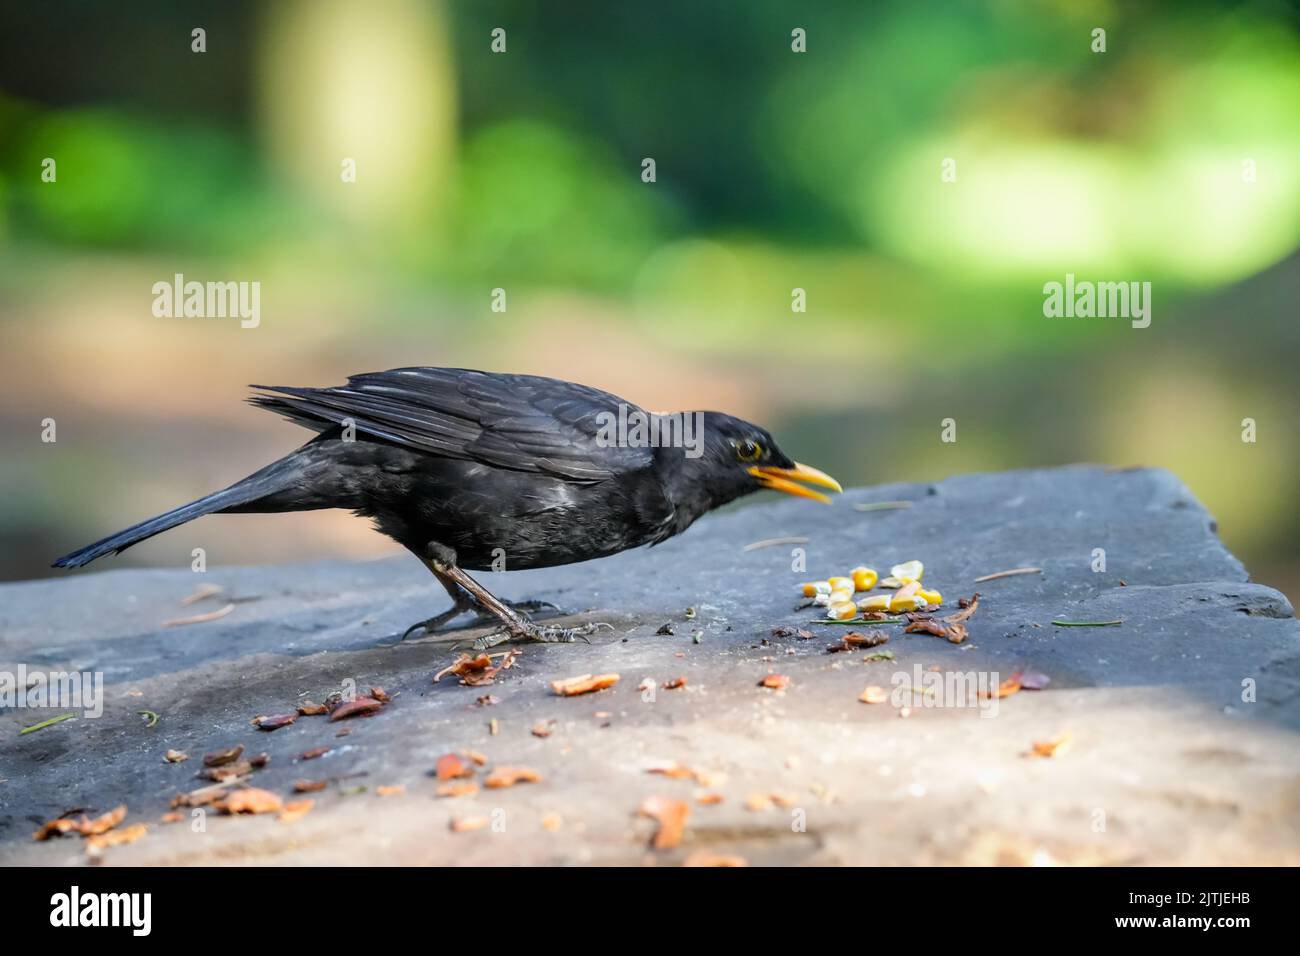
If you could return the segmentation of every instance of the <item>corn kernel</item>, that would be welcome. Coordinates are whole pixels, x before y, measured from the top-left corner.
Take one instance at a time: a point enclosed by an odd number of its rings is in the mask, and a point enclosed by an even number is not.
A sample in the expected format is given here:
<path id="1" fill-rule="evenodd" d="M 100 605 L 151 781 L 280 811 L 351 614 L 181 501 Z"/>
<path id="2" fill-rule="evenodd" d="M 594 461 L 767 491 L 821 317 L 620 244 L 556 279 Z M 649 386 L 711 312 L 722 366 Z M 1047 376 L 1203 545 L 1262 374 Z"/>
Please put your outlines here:
<path id="1" fill-rule="evenodd" d="M 828 606 L 831 602 L 829 593 L 818 593 L 813 600 L 815 605 L 820 606 Z"/>
<path id="2" fill-rule="evenodd" d="M 854 584 L 852 577 L 838 576 L 829 578 L 828 582 L 832 591 L 839 590 L 853 590 Z"/>
<path id="3" fill-rule="evenodd" d="M 890 601 L 888 610 L 893 613 L 898 613 L 919 610 L 927 606 L 925 599 L 918 593 L 903 596 L 896 594 Z"/>
<path id="4" fill-rule="evenodd" d="M 920 581 L 923 575 L 924 565 L 918 560 L 912 560 L 891 567 L 890 574 L 894 578 Z"/>
<path id="5" fill-rule="evenodd" d="M 858 613 L 857 606 L 850 601 L 846 601 L 833 604 L 828 608 L 827 615 L 829 619 L 842 621 L 850 620 L 856 617 Z"/>
<path id="6" fill-rule="evenodd" d="M 801 585 L 803 596 L 811 598 L 819 594 L 828 594 L 832 589 L 829 581 L 816 581 L 814 582 L 808 582 Z"/>
<path id="7" fill-rule="evenodd" d="M 879 594 L 858 601 L 857 605 L 863 612 L 885 611 L 889 609 L 891 595 Z"/>
<path id="8" fill-rule="evenodd" d="M 920 586 L 917 582 L 913 581 L 902 586 L 892 597 L 889 604 L 889 610 L 894 613 L 915 610 L 917 606 L 918 597 L 920 590 Z"/>
<path id="9" fill-rule="evenodd" d="M 854 585 L 856 591 L 861 592 L 869 591 L 876 585 L 878 578 L 877 572 L 869 568 L 864 567 L 854 568 L 851 574 Z"/>
<path id="10" fill-rule="evenodd" d="M 927 605 L 942 605 L 942 594 L 936 590 L 927 590 L 923 589 L 917 592 L 920 597 L 924 598 Z"/>
<path id="11" fill-rule="evenodd" d="M 844 601 L 852 601 L 854 592 L 851 588 L 837 588 L 830 593 L 830 603 L 836 603 Z"/>

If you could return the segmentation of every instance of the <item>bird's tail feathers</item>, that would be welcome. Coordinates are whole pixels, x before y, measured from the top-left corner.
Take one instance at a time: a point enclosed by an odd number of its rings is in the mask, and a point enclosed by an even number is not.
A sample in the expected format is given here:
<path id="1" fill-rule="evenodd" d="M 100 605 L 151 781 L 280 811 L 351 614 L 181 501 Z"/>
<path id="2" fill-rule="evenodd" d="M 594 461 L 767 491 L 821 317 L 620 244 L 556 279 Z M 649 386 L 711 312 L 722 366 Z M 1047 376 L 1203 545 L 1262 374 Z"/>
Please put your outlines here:
<path id="1" fill-rule="evenodd" d="M 53 567 L 66 568 L 81 567 L 102 556 L 119 553 L 146 539 L 202 516 L 231 510 L 256 511 L 259 500 L 276 496 L 274 503 L 268 502 L 267 511 L 297 510 L 292 504 L 284 502 L 285 494 L 298 485 L 303 473 L 303 458 L 311 454 L 309 445 L 271 464 L 229 487 L 149 519 L 61 557 L 53 562 Z M 303 501 L 304 507 L 320 507 Z"/>

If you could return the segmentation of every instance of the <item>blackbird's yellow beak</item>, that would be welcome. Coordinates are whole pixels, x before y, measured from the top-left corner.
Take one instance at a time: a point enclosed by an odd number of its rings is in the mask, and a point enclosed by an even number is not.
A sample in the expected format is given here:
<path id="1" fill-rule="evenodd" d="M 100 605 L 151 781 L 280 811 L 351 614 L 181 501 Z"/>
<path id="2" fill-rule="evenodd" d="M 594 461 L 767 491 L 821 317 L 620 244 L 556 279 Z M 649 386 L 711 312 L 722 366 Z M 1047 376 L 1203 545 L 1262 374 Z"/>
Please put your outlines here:
<path id="1" fill-rule="evenodd" d="M 793 468 L 788 469 L 775 467 L 755 466 L 748 469 L 748 473 L 757 478 L 763 487 L 800 497 L 807 498 L 827 504 L 831 504 L 831 499 L 825 495 L 796 483 L 798 481 L 831 489 L 836 492 L 842 492 L 842 487 L 835 479 L 820 470 L 796 462 Z"/>

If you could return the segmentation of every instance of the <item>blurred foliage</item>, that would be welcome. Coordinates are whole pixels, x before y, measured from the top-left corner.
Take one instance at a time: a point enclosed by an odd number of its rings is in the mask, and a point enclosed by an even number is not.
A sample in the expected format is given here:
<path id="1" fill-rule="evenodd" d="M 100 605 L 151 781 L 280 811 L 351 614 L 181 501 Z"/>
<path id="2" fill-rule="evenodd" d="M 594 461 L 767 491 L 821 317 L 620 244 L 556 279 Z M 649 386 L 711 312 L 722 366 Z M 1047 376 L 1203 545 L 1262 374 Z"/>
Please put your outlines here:
<path id="1" fill-rule="evenodd" d="M 179 4 L 148 0 L 126 10 L 58 0 L 0 12 L 0 324 L 13 325 L 30 309 L 62 315 L 92 270 L 100 291 L 183 269 L 272 279 L 282 314 L 355 314 L 328 342 L 367 342 L 419 331 L 440 343 L 409 362 L 516 361 L 534 323 L 574 344 L 605 335 L 612 376 L 629 394 L 671 362 L 714 362 L 739 394 L 856 481 L 930 477 L 946 472 L 1088 459 L 1173 466 L 1223 519 L 1225 538 L 1247 558 L 1300 569 L 1295 520 L 1278 490 L 1300 462 L 1292 321 L 1300 226 L 1300 36 L 1295 6 L 1281 3 L 918 2 L 710 5 L 335 0 Z M 1044 320 L 1041 286 L 1070 272 L 1085 278 L 1152 281 L 1156 290 L 1154 327 L 1139 333 L 1114 320 Z M 34 525 L 62 538 L 68 519 L 27 466 L 13 469 L 0 533 L 27 540 Z M 974 419 L 955 447 L 937 445 L 934 422 L 956 410 Z M 25 332 L 22 348 L 39 351 L 76 327 Z M 1236 433 L 1246 415 L 1265 421 L 1258 447 L 1243 446 Z M 489 290 L 510 289 L 510 317 L 486 312 Z M 190 53 L 190 29 L 206 26 L 208 53 Z M 159 342 L 157 364 L 196 359 Z M 808 290 L 808 314 L 790 313 L 794 287 Z M 791 28 L 807 30 L 808 53 L 791 53 Z M 57 158 L 58 184 L 41 182 L 43 158 Z M 42 395 L 24 396 L 9 417 L 41 408 Z M 357 160 L 357 182 L 340 182 L 342 158 Z M 506 28 L 507 53 L 489 49 L 495 27 Z M 656 159 L 657 182 L 641 182 L 643 158 Z M 1091 51 L 1093 28 L 1106 28 L 1106 53 Z M 940 180 L 943 159 L 956 159 L 957 182 Z M 643 350 L 613 367 L 619 342 Z"/>

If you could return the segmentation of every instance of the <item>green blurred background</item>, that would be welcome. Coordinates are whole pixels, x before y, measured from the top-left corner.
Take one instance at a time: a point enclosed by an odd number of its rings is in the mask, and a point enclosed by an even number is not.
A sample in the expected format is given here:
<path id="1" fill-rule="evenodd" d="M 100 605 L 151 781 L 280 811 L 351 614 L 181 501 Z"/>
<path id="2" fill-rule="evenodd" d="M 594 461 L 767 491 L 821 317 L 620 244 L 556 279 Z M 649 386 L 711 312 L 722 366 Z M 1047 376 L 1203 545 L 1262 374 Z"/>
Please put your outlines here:
<path id="1" fill-rule="evenodd" d="M 336 384 L 348 373 L 410 364 L 457 365 L 553 375 L 607 388 L 653 409 L 720 408 L 767 424 L 789 452 L 854 485 L 1079 461 L 1172 468 L 1217 515 L 1222 536 L 1259 579 L 1300 595 L 1300 525 L 1296 510 L 1300 256 L 1300 16 L 1290 3 L 899 2 L 566 4 L 411 0 L 92 4 L 7 2 L 0 13 L 0 329 L 3 335 L 0 577 L 44 576 L 51 557 L 238 478 L 304 440 L 300 430 L 243 404 L 247 383 Z M 187 565 L 194 546 L 218 564 L 386 554 L 393 546 L 350 515 L 209 518 L 138 546 L 111 564 Z M 1153 282 L 1153 325 L 1141 331 L 1118 319 L 1045 319 L 1042 287 L 1069 272 L 1082 279 Z M 151 286 L 180 272 L 188 279 L 261 282 L 261 327 L 241 330 L 236 319 L 155 319 Z M 957 419 L 957 443 L 938 440 L 945 417 Z M 191 53 L 192 28 L 206 29 L 207 53 Z M 57 443 L 40 442 L 43 418 L 57 420 Z M 41 182 L 43 158 L 56 158 L 57 183 Z M 807 53 L 791 52 L 793 28 L 807 30 Z M 791 312 L 793 288 L 807 290 L 807 313 Z M 342 159 L 356 159 L 357 182 L 341 182 Z M 1257 420 L 1258 441 L 1241 441 L 1242 419 Z M 506 289 L 508 311 L 491 311 L 492 289 Z M 656 160 L 657 182 L 641 181 L 643 158 Z M 495 27 L 506 30 L 506 53 L 489 49 Z M 1094 27 L 1106 29 L 1106 53 L 1092 52 Z M 946 157 L 957 160 L 956 182 L 940 178 Z"/>

